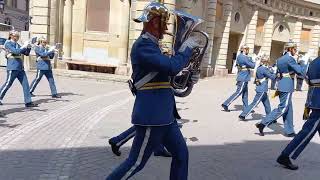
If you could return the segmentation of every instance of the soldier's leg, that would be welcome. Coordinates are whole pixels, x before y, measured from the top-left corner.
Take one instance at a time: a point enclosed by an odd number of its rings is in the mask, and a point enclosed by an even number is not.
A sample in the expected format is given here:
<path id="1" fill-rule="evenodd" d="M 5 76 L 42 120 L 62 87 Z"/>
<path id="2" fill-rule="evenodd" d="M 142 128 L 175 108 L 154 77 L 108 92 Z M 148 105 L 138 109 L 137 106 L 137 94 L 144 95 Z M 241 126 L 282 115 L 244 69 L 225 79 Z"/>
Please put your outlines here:
<path id="1" fill-rule="evenodd" d="M 288 103 L 288 107 L 284 114 L 283 115 L 284 127 L 284 131 L 286 135 L 293 134 L 294 134 L 293 116 L 293 110 L 291 97 L 291 95 Z"/>
<path id="2" fill-rule="evenodd" d="M 294 138 L 280 154 L 286 157 L 292 156 L 292 159 L 296 159 L 305 148 L 310 141 L 313 137 L 318 130 L 319 132 L 320 126 L 320 110 L 313 110 L 310 115 L 310 117 L 305 123 L 300 131 Z"/>
<path id="3" fill-rule="evenodd" d="M 268 95 L 267 93 L 264 93 L 264 97 L 262 98 L 262 102 L 264 106 L 266 115 L 268 115 L 271 111 L 271 107 Z"/>
<path id="4" fill-rule="evenodd" d="M 174 123 L 169 130 L 164 139 L 164 144 L 167 149 L 172 153 L 172 158 L 170 174 L 170 180 L 187 180 L 188 176 L 188 161 L 189 157 L 188 150 L 186 143 L 180 130 L 177 124 L 178 123 Z"/>
<path id="5" fill-rule="evenodd" d="M 227 107 L 236 99 L 240 96 L 245 86 L 245 82 L 237 82 L 237 88 L 236 92 L 231 95 L 223 104 L 223 105 Z"/>
<path id="6" fill-rule="evenodd" d="M 275 120 L 276 120 L 282 116 L 286 111 L 288 109 L 289 101 L 291 97 L 291 93 L 281 92 L 280 91 L 279 100 L 280 98 L 280 103 L 276 109 L 275 109 L 261 121 L 262 124 L 266 126 L 273 122 Z"/>
<path id="7" fill-rule="evenodd" d="M 130 152 L 129 157 L 109 175 L 106 179 L 107 180 L 129 179 L 131 177 L 136 173 L 142 169 L 148 160 L 155 148 L 158 147 L 163 140 L 164 135 L 167 133 L 169 126 L 150 127 L 144 126 L 136 126 L 136 133 Z"/>
<path id="8" fill-rule="evenodd" d="M 12 85 L 18 74 L 18 71 L 12 70 L 11 71 L 7 71 L 7 78 L 5 84 L 1 87 L 0 96 L 0 100 L 4 100 L 3 99 L 7 91 Z"/>
<path id="9" fill-rule="evenodd" d="M 248 105 L 248 82 L 245 82 L 244 88 L 243 88 L 242 93 L 242 97 L 243 107 L 243 111 Z"/>
<path id="10" fill-rule="evenodd" d="M 113 137 L 110 140 L 109 138 L 109 143 L 111 146 L 112 150 L 115 155 L 120 156 L 121 154 L 120 150 L 119 152 L 120 147 L 128 141 L 135 136 L 136 131 L 135 126 L 133 126 L 128 129 L 120 134 L 120 135 Z"/>
<path id="11" fill-rule="evenodd" d="M 302 90 L 303 80 L 304 79 L 296 78 L 297 80 L 296 89 L 297 91 L 301 91 Z"/>
<path id="12" fill-rule="evenodd" d="M 271 80 L 271 85 L 270 89 L 275 90 L 276 82 L 276 80 Z"/>
<path id="13" fill-rule="evenodd" d="M 25 104 L 31 103 L 32 102 L 31 98 L 30 89 L 27 77 L 25 71 L 20 71 L 17 77 L 19 81 L 22 86 L 24 95 L 24 100 Z"/>
<path id="14" fill-rule="evenodd" d="M 290 100 L 291 94 L 292 93 L 280 92 L 279 96 L 280 102 L 281 103 L 277 106 L 279 107 L 275 109 L 264 118 L 263 118 L 261 122 L 256 124 L 256 126 L 259 130 L 260 135 L 262 136 L 264 135 L 263 130 L 265 127 L 269 125 L 275 121 L 285 113 L 288 108 L 289 98 Z"/>
<path id="15" fill-rule="evenodd" d="M 49 83 L 50 88 L 51 92 L 51 94 L 52 96 L 57 95 L 57 92 L 54 79 L 53 75 L 52 70 L 46 70 L 44 74 L 46 77 Z"/>
<path id="16" fill-rule="evenodd" d="M 43 71 L 41 70 L 37 70 L 36 78 L 33 80 L 30 86 L 30 93 L 33 93 L 35 89 L 40 81 L 43 75 Z"/>
<path id="17" fill-rule="evenodd" d="M 251 112 L 261 101 L 264 95 L 264 93 L 262 92 L 257 92 L 252 103 L 244 109 L 244 110 L 240 115 L 239 117 L 243 117 L 244 118 L 248 116 Z"/>

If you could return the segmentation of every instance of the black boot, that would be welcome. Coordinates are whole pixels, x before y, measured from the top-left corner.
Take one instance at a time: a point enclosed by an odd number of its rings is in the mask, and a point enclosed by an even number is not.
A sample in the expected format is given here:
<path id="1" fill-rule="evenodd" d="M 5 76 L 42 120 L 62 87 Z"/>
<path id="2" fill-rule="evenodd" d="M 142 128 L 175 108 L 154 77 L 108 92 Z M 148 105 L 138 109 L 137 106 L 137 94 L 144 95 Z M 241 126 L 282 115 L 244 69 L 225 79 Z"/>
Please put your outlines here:
<path id="1" fill-rule="evenodd" d="M 110 138 L 109 141 L 108 141 L 111 146 L 112 151 L 116 156 L 120 156 L 121 154 L 120 150 L 119 152 L 120 147 L 115 144 L 117 143 L 113 143 Z"/>
<path id="2" fill-rule="evenodd" d="M 292 170 L 297 170 L 298 168 L 298 166 L 293 164 L 292 163 L 289 157 L 282 155 L 281 155 L 277 158 L 277 162 L 282 165 L 286 168 Z"/>
<path id="3" fill-rule="evenodd" d="M 168 157 L 172 157 L 171 153 L 164 149 L 163 150 L 154 152 L 154 156 Z"/>
<path id="4" fill-rule="evenodd" d="M 34 102 L 30 102 L 30 103 L 25 104 L 25 107 L 38 107 L 38 105 L 33 103 Z"/>
<path id="5" fill-rule="evenodd" d="M 245 117 L 240 115 L 239 118 L 240 121 L 245 121 Z"/>
<path id="6" fill-rule="evenodd" d="M 295 137 L 296 134 L 295 133 L 292 133 L 288 134 L 284 134 L 285 137 Z"/>
<path id="7" fill-rule="evenodd" d="M 261 123 L 257 123 L 256 126 L 259 130 L 259 134 L 260 136 L 264 136 L 264 134 L 263 130 L 265 127 L 266 126 Z"/>
<path id="8" fill-rule="evenodd" d="M 61 96 L 57 94 L 55 94 L 51 96 L 53 97 L 51 98 L 61 98 Z"/>
<path id="9" fill-rule="evenodd" d="M 223 104 L 221 105 L 224 110 L 224 111 L 229 112 L 231 111 L 227 108 L 229 107 Z"/>

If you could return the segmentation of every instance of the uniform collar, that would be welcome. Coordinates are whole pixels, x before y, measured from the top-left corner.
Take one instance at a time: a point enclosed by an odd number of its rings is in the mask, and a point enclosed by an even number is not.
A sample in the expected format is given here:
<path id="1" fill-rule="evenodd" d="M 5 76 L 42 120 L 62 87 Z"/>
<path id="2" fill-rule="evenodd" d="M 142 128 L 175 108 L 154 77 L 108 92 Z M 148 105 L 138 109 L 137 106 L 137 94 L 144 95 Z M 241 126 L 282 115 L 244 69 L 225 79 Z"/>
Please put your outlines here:
<path id="1" fill-rule="evenodd" d="M 141 36 L 144 38 L 149 39 L 156 44 L 159 44 L 159 40 L 154 36 L 148 32 L 146 32 Z"/>

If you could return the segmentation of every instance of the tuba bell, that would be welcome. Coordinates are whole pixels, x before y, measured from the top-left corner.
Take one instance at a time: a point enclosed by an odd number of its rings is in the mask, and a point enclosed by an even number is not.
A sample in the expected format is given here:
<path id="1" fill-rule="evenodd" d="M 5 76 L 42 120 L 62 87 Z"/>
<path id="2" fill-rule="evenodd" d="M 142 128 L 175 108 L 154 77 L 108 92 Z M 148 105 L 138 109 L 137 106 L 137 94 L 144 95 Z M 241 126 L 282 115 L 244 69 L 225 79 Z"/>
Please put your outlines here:
<path id="1" fill-rule="evenodd" d="M 173 54 L 178 51 L 181 46 L 191 35 L 195 35 L 203 40 L 204 44 L 199 47 L 194 47 L 192 55 L 188 63 L 184 69 L 175 76 L 171 77 L 170 80 L 171 86 L 173 87 L 174 95 L 178 97 L 184 97 L 188 96 L 191 92 L 193 88 L 194 84 L 191 79 L 192 74 L 200 74 L 200 67 L 206 51 L 208 47 L 209 38 L 207 33 L 203 31 L 197 30 L 197 27 L 204 22 L 204 20 L 181 11 L 176 11 L 173 12 L 176 21 L 175 24 L 175 29 L 173 45 Z"/>

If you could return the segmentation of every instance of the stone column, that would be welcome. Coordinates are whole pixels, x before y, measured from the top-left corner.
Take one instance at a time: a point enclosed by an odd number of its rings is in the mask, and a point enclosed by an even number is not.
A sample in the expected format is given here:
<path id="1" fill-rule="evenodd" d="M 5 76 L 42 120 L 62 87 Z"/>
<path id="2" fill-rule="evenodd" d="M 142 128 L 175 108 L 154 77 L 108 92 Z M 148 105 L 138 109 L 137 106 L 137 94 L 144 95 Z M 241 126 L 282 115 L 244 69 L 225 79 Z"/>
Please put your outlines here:
<path id="1" fill-rule="evenodd" d="M 253 54 L 254 50 L 255 40 L 257 27 L 258 15 L 258 9 L 254 7 L 253 8 L 253 15 L 250 21 L 250 22 L 247 27 L 246 38 L 246 43 L 249 47 L 250 49 L 249 54 Z"/>
<path id="2" fill-rule="evenodd" d="M 213 44 L 214 35 L 216 16 L 216 8 L 217 0 L 209 0 L 208 3 L 207 19 L 206 30 L 209 36 L 209 42 L 208 49 L 203 60 L 201 70 L 201 74 L 206 77 L 208 76 L 212 76 L 213 74 L 213 69 L 211 65 L 212 64 L 212 60 Z"/>
<path id="3" fill-rule="evenodd" d="M 294 31 L 293 40 L 296 44 L 297 43 L 298 50 L 300 47 L 301 34 L 302 28 L 302 21 L 301 19 L 297 19 L 296 23 L 295 24 Z"/>
<path id="4" fill-rule="evenodd" d="M 224 30 L 222 34 L 222 38 L 217 59 L 215 69 L 215 75 L 227 75 L 228 71 L 226 66 L 227 62 L 227 55 L 229 39 L 230 28 L 232 11 L 233 8 L 231 0 L 225 0 L 227 1 L 223 1 L 224 17 L 225 26 Z"/>
<path id="5" fill-rule="evenodd" d="M 72 24 L 73 4 L 72 0 L 65 0 L 63 26 L 63 44 L 64 58 L 67 59 L 71 59 L 72 40 Z"/>
<path id="6" fill-rule="evenodd" d="M 318 25 L 315 25 L 313 31 L 312 29 L 312 34 L 311 49 L 310 47 L 311 51 L 311 58 L 314 59 L 317 57 L 318 57 L 319 46 L 320 38 L 320 25 L 316 24 Z"/>
<path id="7" fill-rule="evenodd" d="M 264 34 L 263 45 L 261 49 L 262 49 L 262 52 L 264 52 L 268 55 L 272 54 L 271 53 L 271 48 L 273 32 L 274 16 L 273 14 L 270 14 L 265 24 L 264 30 Z"/>
<path id="8" fill-rule="evenodd" d="M 6 5 L 10 7 L 12 7 L 12 0 L 7 0 L 7 1 Z"/>

